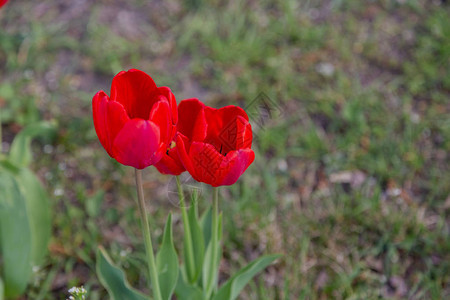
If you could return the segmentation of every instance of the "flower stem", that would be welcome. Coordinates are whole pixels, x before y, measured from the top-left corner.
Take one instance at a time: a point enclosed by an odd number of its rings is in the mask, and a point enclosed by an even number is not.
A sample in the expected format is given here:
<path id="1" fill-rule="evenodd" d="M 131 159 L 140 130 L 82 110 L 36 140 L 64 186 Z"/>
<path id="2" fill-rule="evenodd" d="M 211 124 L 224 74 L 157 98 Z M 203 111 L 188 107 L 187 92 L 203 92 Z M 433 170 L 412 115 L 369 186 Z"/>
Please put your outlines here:
<path id="1" fill-rule="evenodd" d="M 214 249 L 213 247 L 214 258 L 217 260 L 219 241 L 218 237 L 219 233 L 219 223 L 218 225 L 219 219 L 219 212 L 218 204 L 219 192 L 219 188 L 215 186 L 214 190 L 212 220 L 213 231 L 212 234 L 213 243 Z"/>
<path id="2" fill-rule="evenodd" d="M 188 276 L 192 283 L 197 278 L 194 278 L 196 274 L 195 265 L 195 259 L 194 257 L 192 239 L 190 225 L 187 213 L 185 202 L 184 195 L 179 176 L 176 176 L 176 180 L 177 184 L 179 200 L 180 200 L 180 205 L 182 213 L 183 224 L 185 237 L 187 261 L 186 260 L 187 270 Z"/>
<path id="3" fill-rule="evenodd" d="M 219 249 L 219 217 L 218 208 L 219 188 L 214 186 L 213 191 L 213 197 L 212 216 L 212 220 L 211 243 L 212 249 L 211 261 L 210 265 L 211 267 L 209 271 L 209 280 L 213 281 L 209 283 L 210 288 L 207 292 L 207 297 L 209 298 L 212 292 L 216 287 L 217 283 L 219 267 L 218 261 L 219 259 L 218 255 Z"/>
<path id="4" fill-rule="evenodd" d="M 135 169 L 136 184 L 137 188 L 138 200 L 140 214 L 141 220 L 141 225 L 145 243 L 145 247 L 148 260 L 149 273 L 151 281 L 154 298 L 156 300 L 162 300 L 159 284 L 158 275 L 156 267 L 152 244 L 151 237 L 147 215 L 145 207 L 142 180 L 142 170 Z"/>

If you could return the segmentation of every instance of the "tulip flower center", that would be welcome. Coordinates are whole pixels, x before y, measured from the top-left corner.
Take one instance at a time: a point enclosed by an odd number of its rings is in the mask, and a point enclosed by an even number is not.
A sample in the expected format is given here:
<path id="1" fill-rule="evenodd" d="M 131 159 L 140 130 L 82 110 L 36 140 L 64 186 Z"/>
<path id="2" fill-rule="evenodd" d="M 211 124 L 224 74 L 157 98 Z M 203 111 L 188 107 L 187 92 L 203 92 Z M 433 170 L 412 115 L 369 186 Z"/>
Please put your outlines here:
<path id="1" fill-rule="evenodd" d="M 175 147 L 176 146 L 176 142 L 174 141 L 172 141 L 166 151 L 166 154 L 169 155 L 169 151 Z"/>
<path id="2" fill-rule="evenodd" d="M 221 155 L 226 156 L 227 154 L 231 149 L 225 145 L 224 144 L 223 142 L 216 138 L 210 138 L 212 139 L 208 139 L 206 143 L 211 144 Z"/>

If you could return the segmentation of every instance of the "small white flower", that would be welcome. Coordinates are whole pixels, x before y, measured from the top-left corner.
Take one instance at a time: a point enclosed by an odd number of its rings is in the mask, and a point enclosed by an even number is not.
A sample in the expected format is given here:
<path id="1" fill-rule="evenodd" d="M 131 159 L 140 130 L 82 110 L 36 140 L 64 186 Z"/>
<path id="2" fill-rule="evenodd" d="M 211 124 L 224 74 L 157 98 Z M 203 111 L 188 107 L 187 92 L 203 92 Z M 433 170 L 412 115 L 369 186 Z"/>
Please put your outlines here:
<path id="1" fill-rule="evenodd" d="M 71 296 L 70 296 L 68 300 L 82 300 L 86 299 L 85 296 L 87 293 L 87 292 L 82 285 L 81 287 L 73 287 L 68 290 L 69 293 L 73 295 Z"/>

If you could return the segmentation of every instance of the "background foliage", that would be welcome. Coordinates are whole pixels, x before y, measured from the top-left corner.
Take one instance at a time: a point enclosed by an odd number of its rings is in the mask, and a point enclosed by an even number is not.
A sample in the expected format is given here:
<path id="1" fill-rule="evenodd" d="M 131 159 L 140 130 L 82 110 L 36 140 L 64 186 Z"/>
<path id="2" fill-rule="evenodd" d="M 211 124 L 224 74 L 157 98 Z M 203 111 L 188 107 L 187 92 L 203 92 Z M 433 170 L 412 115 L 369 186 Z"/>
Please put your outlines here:
<path id="1" fill-rule="evenodd" d="M 110 159 L 99 143 L 92 124 L 91 98 L 99 88 L 109 92 L 111 78 L 121 70 L 136 67 L 152 75 L 159 85 L 169 85 L 178 99 L 197 97 L 214 107 L 232 104 L 247 107 L 262 92 L 276 104 L 276 112 L 261 125 L 256 118 L 256 161 L 235 187 L 222 189 L 225 243 L 220 280 L 224 282 L 230 273 L 263 253 L 284 253 L 284 258 L 278 265 L 271 267 L 245 290 L 242 299 L 400 299 L 443 299 L 450 296 L 449 186 L 450 102 L 450 7 L 440 1 L 402 0 L 362 1 L 323 0 L 319 1 L 205 1 L 201 0 L 179 1 L 110 0 L 90 1 L 47 0 L 37 1 L 11 0 L 0 13 L 0 103 L 3 132 L 3 151 L 7 152 L 15 135 L 27 124 L 42 120 L 57 123 L 58 133 L 33 143 L 33 167 L 51 195 L 53 224 L 50 254 L 43 268 L 36 271 L 26 299 L 63 299 L 71 286 L 83 284 L 89 291 L 89 299 L 103 299 L 105 292 L 95 275 L 95 251 L 98 244 L 105 246 L 114 260 L 126 269 L 130 282 L 145 291 L 144 251 L 137 218 L 132 170 L 122 167 Z M 145 171 L 146 190 L 153 227 L 160 241 L 166 213 L 173 212 L 175 236 L 181 234 L 180 211 L 170 194 L 176 192 L 175 181 L 150 168 Z M 204 206 L 212 192 L 203 186 Z"/>

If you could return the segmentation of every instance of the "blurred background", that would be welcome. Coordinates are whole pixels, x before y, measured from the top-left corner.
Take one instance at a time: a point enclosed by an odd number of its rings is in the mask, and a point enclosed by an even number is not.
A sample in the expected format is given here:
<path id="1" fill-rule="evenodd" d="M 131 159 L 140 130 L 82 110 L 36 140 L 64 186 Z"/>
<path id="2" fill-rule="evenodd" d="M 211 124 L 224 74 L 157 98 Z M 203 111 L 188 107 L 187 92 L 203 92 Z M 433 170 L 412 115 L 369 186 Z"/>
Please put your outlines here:
<path id="1" fill-rule="evenodd" d="M 221 189 L 221 208 L 224 214 L 224 258 L 221 264 L 221 281 L 247 262 L 263 254 L 282 253 L 285 258 L 261 274 L 244 292 L 240 299 L 443 299 L 450 296 L 450 195 L 449 149 L 450 145 L 450 8 L 446 1 L 405 0 L 357 1 L 328 0 L 312 1 L 267 0 L 263 1 L 233 1 L 55 0 L 32 1 L 12 0 L 0 11 L 0 109 L 3 135 L 2 150 L 7 152 L 13 138 L 24 126 L 40 120 L 49 120 L 58 126 L 56 134 L 41 137 L 33 143 L 33 170 L 37 172 L 52 199 L 53 233 L 46 265 L 38 269 L 24 299 L 66 299 L 70 287 L 83 284 L 89 291 L 89 299 L 105 299 L 106 295 L 95 274 L 95 251 L 99 243 L 107 248 L 114 261 L 125 268 L 131 284 L 146 292 L 146 272 L 142 270 L 144 251 L 136 208 L 133 169 L 121 166 L 109 157 L 97 139 L 92 120 L 91 101 L 97 90 L 109 91 L 112 77 L 123 69 L 138 68 L 151 75 L 159 86 L 170 86 L 178 101 L 195 96 L 214 108 L 232 104 L 255 110 L 251 117 L 255 130 L 255 162 L 234 186 Z M 159 241 L 166 213 L 173 212 L 179 251 L 182 232 L 179 207 L 169 197 L 174 188 L 173 178 L 160 175 L 152 166 L 145 170 L 145 188 L 154 236 Z M 202 185 L 202 207 L 207 207 L 211 198 L 211 189 Z M 259 109 L 268 105 L 272 113 Z"/>

